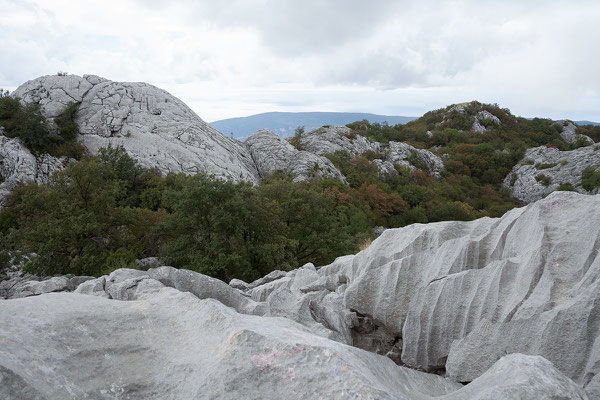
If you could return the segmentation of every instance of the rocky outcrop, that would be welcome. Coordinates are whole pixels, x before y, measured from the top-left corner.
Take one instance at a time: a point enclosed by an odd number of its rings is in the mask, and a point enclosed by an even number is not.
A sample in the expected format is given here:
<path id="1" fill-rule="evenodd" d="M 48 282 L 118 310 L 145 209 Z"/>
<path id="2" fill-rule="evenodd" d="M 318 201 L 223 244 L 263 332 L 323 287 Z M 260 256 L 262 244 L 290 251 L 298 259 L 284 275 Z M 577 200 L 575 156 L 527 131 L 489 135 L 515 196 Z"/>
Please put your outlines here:
<path id="1" fill-rule="evenodd" d="M 511 190 L 513 196 L 525 203 L 535 201 L 556 190 L 561 185 L 570 184 L 570 189 L 582 193 L 590 193 L 581 187 L 582 172 L 587 166 L 596 169 L 600 169 L 600 152 L 597 146 L 593 145 L 579 148 L 571 151 L 562 151 L 544 146 L 528 149 L 523 158 L 504 179 L 503 186 Z M 597 193 L 597 189 L 591 193 Z"/>
<path id="2" fill-rule="evenodd" d="M 56 292 L 71 291 L 75 290 L 79 285 L 86 281 L 94 279 L 93 277 L 68 275 L 62 276 L 50 277 L 42 279 L 34 275 L 25 273 L 17 269 L 7 273 L 6 276 L 0 277 L 0 298 L 10 299 L 34 296 L 46 293 Z"/>
<path id="3" fill-rule="evenodd" d="M 343 152 L 351 156 L 362 155 L 370 151 L 374 158 L 374 162 L 382 179 L 389 175 L 397 174 L 394 164 L 406 167 L 412 170 L 419 168 L 424 168 L 432 175 L 439 177 L 444 168 L 443 162 L 440 157 L 427 150 L 419 149 L 405 143 L 391 141 L 387 144 L 375 142 L 361 135 L 352 135 L 351 128 L 334 126 L 336 127 L 323 127 L 311 132 L 302 134 L 300 138 L 301 149 L 320 155 L 338 152 Z M 411 164 L 415 156 L 420 160 L 419 165 Z"/>
<path id="4" fill-rule="evenodd" d="M 118 396 L 122 398 L 206 397 L 243 398 L 346 398 L 360 392 L 363 398 L 425 399 L 434 398 L 461 399 L 594 398 L 600 391 L 599 367 L 600 363 L 600 257 L 600 196 L 586 196 L 571 192 L 556 192 L 541 201 L 508 212 L 501 218 L 484 218 L 469 222 L 444 222 L 385 230 L 367 249 L 355 255 L 341 257 L 319 269 L 310 263 L 294 271 L 276 271 L 250 284 L 236 279 L 230 285 L 194 272 L 167 267 L 151 268 L 147 271 L 121 269 L 103 277 L 82 282 L 73 293 L 49 293 L 22 299 L 0 300 L 0 378 L 0 397 L 76 398 Z M 58 288 L 63 279 L 56 277 L 34 286 Z M 413 370 L 416 369 L 445 374 L 446 378 Z"/>
<path id="5" fill-rule="evenodd" d="M 580 134 L 576 134 L 577 126 L 568 120 L 560 120 L 555 123 L 560 126 L 562 130 L 560 134 L 561 138 L 565 140 L 568 143 L 575 143 L 579 141 L 583 141 L 585 143 L 592 144 L 595 142 L 591 138 L 585 135 Z"/>
<path id="6" fill-rule="evenodd" d="M 383 149 L 380 143 L 374 142 L 362 135 L 352 135 L 352 130 L 344 126 L 329 126 L 316 129 L 314 131 L 301 134 L 300 139 L 301 148 L 315 154 L 326 154 L 338 152 L 344 152 L 351 156 L 360 155 L 368 151 L 372 151 L 379 154 Z"/>
<path id="7" fill-rule="evenodd" d="M 203 121 L 181 101 L 163 90 L 145 83 L 114 82 L 93 75 L 45 76 L 29 81 L 17 88 L 13 95 L 27 102 L 34 102 L 40 104 L 43 114 L 51 120 L 70 102 L 80 103 L 77 121 L 81 134 L 79 141 L 93 153 L 108 145 L 123 145 L 129 154 L 147 168 L 156 168 L 162 172 L 181 172 L 192 174 L 201 172 L 236 181 L 258 181 L 258 174 L 249 154 L 243 144 L 222 134 Z"/>
<path id="8" fill-rule="evenodd" d="M 267 177 L 278 171 L 293 175 L 296 182 L 307 181 L 316 177 L 328 177 L 346 181 L 340 171 L 326 158 L 307 151 L 299 151 L 286 141 L 273 132 L 268 130 L 259 130 L 246 139 L 245 144 L 251 155 L 260 177 Z"/>
<path id="9" fill-rule="evenodd" d="M 380 144 L 359 135 L 350 138 L 351 130 L 346 127 L 324 127 L 301 136 L 301 152 L 272 132 L 264 130 L 256 132 L 243 143 L 227 137 L 207 124 L 182 102 L 165 91 L 145 83 L 115 82 L 92 75 L 55 75 L 41 77 L 27 82 L 16 89 L 13 95 L 26 103 L 38 103 L 51 128 L 55 126 L 54 120 L 69 103 L 78 103 L 77 123 L 81 134 L 77 139 L 94 155 L 101 147 L 122 145 L 128 153 L 144 167 L 157 169 L 163 173 L 178 172 L 189 174 L 204 173 L 220 178 L 258 183 L 259 179 L 280 170 L 294 175 L 296 181 L 305 181 L 315 177 L 330 177 L 345 181 L 344 177 L 323 154 L 343 151 L 350 155 L 363 155 L 369 150 L 377 155 L 374 161 L 381 177 L 397 174 L 396 164 L 412 169 L 421 168 L 438 177 L 443 168 L 443 162 L 438 156 L 426 150 L 417 149 L 405 143 Z M 5 182 L 0 189 L 0 199 L 18 183 L 35 176 L 40 181 L 53 171 L 63 166 L 59 161 L 51 157 L 34 158 L 18 142 L 2 144 L 9 156 L 0 153 L 0 158 L 24 160 L 29 164 L 17 174 L 0 171 L 0 176 Z M 8 160 L 2 169 L 13 168 L 14 161 Z"/>
<path id="10" fill-rule="evenodd" d="M 315 335 L 305 327 L 286 318 L 265 318 L 241 314 L 213 299 L 200 299 L 192 294 L 164 287 L 155 279 L 140 300 L 120 301 L 74 293 L 59 293 L 21 299 L 0 301 L 0 383 L 0 397 L 7 399 L 76 399 L 87 398 L 110 399 L 214 398 L 225 399 L 300 399 L 315 398 L 348 399 L 477 399 L 492 398 L 515 399 L 552 398 L 587 399 L 583 390 L 555 369 L 552 364 L 540 357 L 513 355 L 502 359 L 472 384 L 465 386 L 445 378 L 395 365 L 390 359 Z"/>
<path id="11" fill-rule="evenodd" d="M 52 172 L 62 169 L 66 161 L 47 155 L 35 156 L 23 145 L 19 139 L 4 137 L 2 128 L 0 128 L 0 208 L 2 208 L 5 198 L 18 184 L 23 183 L 32 182 L 41 183 L 46 182 Z"/>
<path id="12" fill-rule="evenodd" d="M 600 273 L 600 223 L 600 196 L 585 196 L 570 192 L 555 192 L 546 198 L 523 208 L 512 210 L 499 219 L 485 218 L 470 222 L 445 222 L 386 230 L 370 247 L 354 256 L 341 257 L 332 264 L 313 271 L 293 271 L 278 279 L 243 291 L 257 301 L 265 301 L 267 310 L 297 321 L 310 328 L 314 333 L 396 358 L 400 352 L 401 363 L 422 370 L 444 372 L 460 382 L 475 380 L 504 355 L 514 353 L 540 355 L 549 360 L 563 373 L 589 390 L 596 390 L 600 353 L 597 339 L 600 335 L 600 286 L 596 278 Z"/>
<path id="13" fill-rule="evenodd" d="M 482 110 L 477 113 L 474 120 L 471 130 L 475 132 L 482 133 L 487 131 L 487 128 L 481 123 L 485 121 L 489 121 L 497 125 L 501 125 L 501 122 L 499 118 L 486 110 Z"/>

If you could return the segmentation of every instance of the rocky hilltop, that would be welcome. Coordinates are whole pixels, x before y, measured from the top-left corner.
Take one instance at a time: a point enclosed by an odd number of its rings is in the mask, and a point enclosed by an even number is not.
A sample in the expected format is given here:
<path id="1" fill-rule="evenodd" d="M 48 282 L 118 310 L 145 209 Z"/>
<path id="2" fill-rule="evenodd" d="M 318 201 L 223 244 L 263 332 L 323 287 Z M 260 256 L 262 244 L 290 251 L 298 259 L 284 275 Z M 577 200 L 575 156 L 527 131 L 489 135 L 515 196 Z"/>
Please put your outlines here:
<path id="1" fill-rule="evenodd" d="M 439 222 L 386 230 L 371 246 L 357 254 L 341 257 L 329 265 L 316 269 L 311 263 L 293 271 L 275 271 L 253 283 L 234 280 L 229 284 L 197 273 L 165 266 L 143 270 L 120 269 L 98 279 L 83 278 L 73 293 L 38 293 L 73 290 L 75 276 L 28 282 L 19 277 L 1 283 L 11 300 L 0 300 L 0 373 L 2 398 L 257 398 L 478 399 L 599 398 L 600 392 L 599 365 L 600 243 L 600 196 L 586 196 L 571 192 L 556 192 L 535 203 L 510 211 L 500 218 L 483 218 L 469 222 Z"/>
<path id="2" fill-rule="evenodd" d="M 81 135 L 79 141 L 94 154 L 100 147 L 123 145 L 131 156 L 147 168 L 157 168 L 163 172 L 206 173 L 225 178 L 257 182 L 258 174 L 248 152 L 242 144 L 222 134 L 201 119 L 181 101 L 163 90 L 145 83 L 114 82 L 92 75 L 45 76 L 29 81 L 17 88 L 12 95 L 26 102 L 39 103 L 43 114 L 51 121 L 70 102 L 80 103 L 77 121 Z"/>
<path id="3" fill-rule="evenodd" d="M 80 134 L 77 140 L 94 155 L 101 147 L 122 145 L 131 157 L 135 159 L 144 167 L 157 169 L 164 174 L 171 172 L 189 174 L 204 173 L 221 178 L 255 183 L 279 170 L 294 175 L 296 181 L 305 181 L 317 176 L 331 177 L 345 181 L 344 175 L 322 154 L 338 149 L 340 142 L 349 155 L 362 154 L 367 150 L 385 150 L 385 157 L 376 161 L 382 176 L 395 173 L 394 162 L 414 168 L 407 160 L 414 150 L 431 165 L 433 173 L 439 174 L 443 166 L 441 159 L 427 150 L 418 150 L 407 144 L 399 143 L 384 145 L 361 137 L 351 140 L 344 136 L 350 131 L 346 126 L 325 130 L 319 129 L 306 135 L 302 142 L 307 146 L 300 151 L 271 131 L 258 130 L 243 143 L 224 135 L 206 123 L 181 101 L 163 90 L 145 83 L 115 82 L 93 75 L 78 76 L 74 75 L 59 76 L 53 75 L 30 80 L 19 87 L 11 94 L 26 103 L 38 103 L 51 128 L 55 125 L 53 120 L 72 102 L 79 104 L 76 121 Z M 61 168 L 68 160 L 60 160 L 46 155 L 35 156 L 17 140 L 5 138 L 0 130 L 0 140 L 7 142 L 0 151 L 0 181 L 4 181 L 0 187 L 0 202 L 17 183 L 29 181 L 44 182 L 51 172 Z"/>

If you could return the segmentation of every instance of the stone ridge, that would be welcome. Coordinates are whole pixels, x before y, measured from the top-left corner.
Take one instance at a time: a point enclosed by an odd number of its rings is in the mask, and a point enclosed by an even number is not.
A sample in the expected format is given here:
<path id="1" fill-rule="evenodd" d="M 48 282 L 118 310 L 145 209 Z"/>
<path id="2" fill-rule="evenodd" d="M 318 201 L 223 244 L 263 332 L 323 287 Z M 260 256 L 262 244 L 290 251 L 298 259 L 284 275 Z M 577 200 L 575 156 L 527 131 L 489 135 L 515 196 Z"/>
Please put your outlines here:
<path id="1" fill-rule="evenodd" d="M 585 194 L 598 194 L 598 188 L 588 193 L 581 185 L 581 178 L 582 172 L 587 166 L 600 170 L 600 151 L 597 144 L 568 151 L 562 151 L 544 146 L 528 149 L 520 162 L 514 166 L 503 182 L 503 186 L 511 190 L 513 196 L 523 202 L 528 203 L 538 200 L 557 189 L 562 184 L 570 184 L 575 191 Z M 542 175 L 549 178 L 548 186 L 545 182 L 538 177 Z"/>
<path id="2" fill-rule="evenodd" d="M 308 133 L 303 133 L 300 137 L 300 143 L 303 150 L 320 155 L 341 151 L 346 153 L 350 156 L 362 155 L 369 151 L 375 153 L 374 163 L 376 164 L 380 178 L 384 179 L 389 175 L 397 174 L 394 164 L 406 167 L 412 170 L 417 168 L 408 161 L 412 154 L 416 153 L 428 168 L 431 174 L 439 178 L 444 168 L 442 159 L 430 151 L 416 148 L 408 144 L 399 142 L 390 142 L 386 144 L 373 141 L 361 135 L 352 135 L 351 129 L 347 127 L 334 126 L 332 127 L 323 127 Z"/>
<path id="3" fill-rule="evenodd" d="M 59 76 L 51 75 L 31 80 L 20 86 L 12 95 L 26 102 L 39 104 L 44 115 L 53 127 L 53 119 L 71 102 L 80 103 L 77 121 L 81 134 L 79 141 L 94 154 L 102 147 L 123 145 L 127 152 L 144 167 L 159 169 L 162 173 L 181 172 L 188 174 L 205 173 L 221 178 L 257 183 L 260 179 L 280 170 L 294 175 L 296 181 L 306 181 L 316 176 L 331 177 L 345 181 L 345 177 L 323 154 L 342 150 L 352 155 L 363 154 L 369 150 L 382 155 L 375 162 L 382 179 L 391 174 L 397 174 L 394 164 L 414 169 L 407 159 L 415 152 L 429 168 L 431 173 L 438 177 L 443 168 L 442 159 L 430 152 L 402 143 L 379 144 L 361 136 L 351 139 L 347 137 L 350 130 L 346 127 L 321 128 L 302 137 L 303 151 L 298 151 L 273 133 L 262 130 L 252 134 L 244 144 L 227 137 L 206 123 L 182 102 L 165 91 L 145 83 L 115 82 L 92 75 L 80 77 L 75 75 Z"/>
<path id="4" fill-rule="evenodd" d="M 83 76 L 70 75 L 66 76 L 45 76 L 26 82 L 12 94 L 26 102 L 38 102 L 45 116 L 52 120 L 70 101 L 80 103 L 77 121 L 81 133 L 80 142 L 94 154 L 101 147 L 123 145 L 129 154 L 147 168 L 156 168 L 165 173 L 170 172 L 192 174 L 201 172 L 236 181 L 258 182 L 258 174 L 249 154 L 243 144 L 220 133 L 201 119 L 181 101 L 163 90 L 145 83 L 125 83 L 111 81 L 91 75 Z"/>
<path id="5" fill-rule="evenodd" d="M 308 151 L 299 151 L 286 141 L 270 130 L 259 130 L 253 134 L 244 142 L 250 153 L 261 178 L 270 176 L 277 171 L 282 171 L 293 175 L 296 182 L 309 180 L 314 177 L 326 177 L 338 179 L 345 182 L 345 178 L 337 168 L 326 158 Z"/>

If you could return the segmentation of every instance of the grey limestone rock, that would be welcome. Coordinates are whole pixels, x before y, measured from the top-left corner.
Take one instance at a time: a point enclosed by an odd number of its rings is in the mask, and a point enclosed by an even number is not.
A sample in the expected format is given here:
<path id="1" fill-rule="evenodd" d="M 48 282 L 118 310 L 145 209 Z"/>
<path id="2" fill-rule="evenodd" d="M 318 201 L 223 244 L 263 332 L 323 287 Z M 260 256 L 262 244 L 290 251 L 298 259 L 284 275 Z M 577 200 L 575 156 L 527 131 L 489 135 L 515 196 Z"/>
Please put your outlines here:
<path id="1" fill-rule="evenodd" d="M 229 283 L 230 286 L 236 289 L 242 290 L 243 291 L 247 291 L 249 288 L 248 283 L 242 280 L 234 278 Z"/>
<path id="2" fill-rule="evenodd" d="M 300 142 L 303 149 L 312 153 L 321 155 L 323 154 L 334 153 L 339 151 L 344 152 L 351 156 L 357 155 L 361 155 L 369 150 L 377 153 L 381 152 L 383 148 L 380 143 L 374 142 L 361 135 L 355 135 L 351 137 L 351 129 L 344 126 L 331 126 L 319 128 L 311 132 L 303 133 L 300 137 Z"/>
<path id="3" fill-rule="evenodd" d="M 528 149 L 523 158 L 504 179 L 503 186 L 511 190 L 513 196 L 525 203 L 535 201 L 554 191 L 562 184 L 570 184 L 574 190 L 580 193 L 589 194 L 581 185 L 582 172 L 587 166 L 600 170 L 600 152 L 597 145 L 592 145 L 569 151 L 560 151 L 554 148 L 549 148 L 544 146 Z M 549 183 L 547 187 L 540 178 L 535 178 L 542 175 L 549 178 Z M 595 189 L 591 194 L 595 194 L 599 190 Z"/>
<path id="4" fill-rule="evenodd" d="M 114 82 L 91 75 L 69 76 L 45 76 L 29 81 L 17 88 L 13 95 L 27 102 L 39 103 L 44 114 L 51 120 L 70 102 L 80 103 L 77 121 L 81 134 L 79 141 L 93 153 L 108 145 L 123 145 L 129 154 L 145 167 L 156 168 L 162 172 L 206 173 L 220 178 L 257 182 L 258 174 L 249 154 L 243 144 L 222 134 L 203 121 L 181 101 L 163 90 L 145 83 Z"/>
<path id="5" fill-rule="evenodd" d="M 317 269 L 315 276 L 296 270 L 255 287 L 248 292 L 255 300 L 266 301 L 268 313 L 293 319 L 319 335 L 388 355 L 399 362 L 415 368 L 433 371 L 445 371 L 458 382 L 475 380 L 506 354 L 523 353 L 542 356 L 551 361 L 557 369 L 580 385 L 596 390 L 598 367 L 600 363 L 600 326 L 596 320 L 600 314 L 600 288 L 595 278 L 600 272 L 598 253 L 600 246 L 600 196 L 586 196 L 571 192 L 555 192 L 546 198 L 526 207 L 512 210 L 500 218 L 484 218 L 469 222 L 444 222 L 385 230 L 370 247 L 354 256 L 339 257 L 333 264 Z"/>
<path id="6" fill-rule="evenodd" d="M 32 182 L 41 183 L 46 182 L 52 172 L 62 169 L 66 160 L 57 158 L 47 155 L 34 156 L 17 138 L 8 138 L 2 135 L 2 130 L 0 127 L 0 210 L 6 197 L 19 183 L 25 183 Z"/>
<path id="7" fill-rule="evenodd" d="M 514 400 L 561 399 L 587 400 L 588 396 L 583 389 L 561 373 L 552 363 L 540 356 L 531 356 L 515 353 L 506 356 L 500 359 L 482 375 L 463 388 L 443 397 L 441 399 L 456 400 L 468 399 L 473 400 L 495 399 Z"/>
<path id="8" fill-rule="evenodd" d="M 405 166 L 412 170 L 417 168 L 408 161 L 414 152 L 424 163 L 432 175 L 439 177 L 440 173 L 444 168 L 442 160 L 430 151 L 416 148 L 405 143 L 393 142 L 386 144 L 375 142 L 361 135 L 351 136 L 351 128 L 334 126 L 320 128 L 312 132 L 301 134 L 300 141 L 303 149 L 321 155 L 341 151 L 351 156 L 362 155 L 369 150 L 376 154 L 374 162 L 378 169 L 378 173 L 382 179 L 389 175 L 397 174 L 394 164 Z"/>
<path id="9" fill-rule="evenodd" d="M 284 318 L 265 318 L 239 314 L 212 299 L 201 300 L 188 293 L 183 293 L 171 288 L 164 288 L 152 297 L 137 301 L 117 301 L 73 293 L 44 295 L 25 299 L 5 301 L 0 308 L 0 337 L 0 367 L 2 382 L 0 393 L 5 399 L 14 394 L 30 394 L 47 399 L 115 398 L 128 399 L 196 398 L 217 399 L 290 399 L 313 398 L 344 399 L 351 398 L 374 399 L 430 399 L 460 390 L 462 386 L 447 379 L 397 366 L 387 358 L 314 335 L 298 324 Z"/>
<path id="10" fill-rule="evenodd" d="M 263 399 L 346 398 L 411 400 L 454 399 L 527 399 L 552 398 L 588 399 L 585 392 L 542 357 L 513 354 L 502 358 L 477 379 L 465 386 L 445 378 L 396 365 L 388 358 L 315 335 L 304 326 L 285 318 L 268 318 L 241 314 L 212 299 L 200 299 L 190 293 L 163 287 L 149 292 L 140 300 L 118 301 L 75 293 L 53 293 L 24 299 L 4 300 L 0 309 L 0 397 L 8 399 L 74 399 L 87 398 L 110 399 L 214 398 L 225 399 Z M 139 284 L 157 285 L 153 279 L 141 279 Z M 120 284 L 140 278 L 121 279 Z M 124 278 L 131 272 L 114 274 Z"/>
<path id="11" fill-rule="evenodd" d="M 561 120 L 556 122 L 562 129 L 560 136 L 568 143 L 576 143 L 579 139 L 589 144 L 593 144 L 594 142 L 591 138 L 585 135 L 576 134 L 577 126 L 568 120 Z"/>
<path id="12" fill-rule="evenodd" d="M 319 155 L 306 151 L 299 151 L 286 141 L 270 130 L 259 130 L 246 139 L 245 144 L 249 151 L 256 166 L 260 177 L 267 177 L 278 171 L 294 175 L 294 181 L 306 181 L 318 176 L 335 178 L 345 181 L 343 176 L 328 159 Z"/>
<path id="13" fill-rule="evenodd" d="M 91 295 L 107 298 L 111 298 L 105 289 L 106 285 L 106 281 L 107 275 L 101 277 L 81 283 L 74 291 L 75 293 Z"/>
<path id="14" fill-rule="evenodd" d="M 162 261 L 159 258 L 155 257 L 149 257 L 137 260 L 136 259 L 136 264 L 139 270 L 147 270 L 151 268 L 155 268 L 159 267 L 163 265 Z"/>
<path id="15" fill-rule="evenodd" d="M 502 125 L 500 119 L 488 111 L 486 110 L 480 110 L 475 117 L 471 130 L 475 132 L 482 133 L 487 131 L 487 128 L 481 124 L 482 120 L 489 120 L 498 125 Z"/>
<path id="16" fill-rule="evenodd" d="M 42 279 L 36 276 L 18 271 L 14 273 L 10 273 L 6 280 L 0 281 L 0 298 L 12 299 L 39 295 L 45 293 L 65 291 L 72 291 L 82 283 L 88 280 L 94 279 L 93 277 L 83 276 L 59 276 Z"/>
<path id="17" fill-rule="evenodd" d="M 596 365 L 600 365 L 599 352 L 591 350 L 600 332 L 600 325 L 595 322 L 600 314 L 600 288 L 595 278 L 600 272 L 599 244 L 600 230 L 600 196 L 585 196 L 570 192 L 555 192 L 546 198 L 523 208 L 511 210 L 500 219 L 484 218 L 470 222 L 446 222 L 424 225 L 416 224 L 400 229 L 388 229 L 366 250 L 344 261 L 334 273 L 346 275 L 349 284 L 344 293 L 344 307 L 370 317 L 374 322 L 403 339 L 402 361 L 408 365 L 427 370 L 446 368 L 449 374 L 459 380 L 473 380 L 482 374 L 497 360 L 507 353 L 521 352 L 546 357 L 563 373 L 581 385 L 587 384 L 597 372 Z"/>

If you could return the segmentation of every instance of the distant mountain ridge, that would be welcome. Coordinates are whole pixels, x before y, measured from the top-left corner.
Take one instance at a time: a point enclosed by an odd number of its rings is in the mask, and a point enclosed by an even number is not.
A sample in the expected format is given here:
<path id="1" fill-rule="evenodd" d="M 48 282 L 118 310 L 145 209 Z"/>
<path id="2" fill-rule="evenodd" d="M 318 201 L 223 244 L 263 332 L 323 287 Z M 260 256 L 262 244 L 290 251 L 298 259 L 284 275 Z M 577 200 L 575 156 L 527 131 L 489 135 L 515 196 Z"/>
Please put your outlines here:
<path id="1" fill-rule="evenodd" d="M 585 120 L 581 120 L 583 121 L 572 121 L 576 124 L 579 125 L 589 125 L 600 126 L 600 123 L 598 122 L 589 121 Z"/>
<path id="2" fill-rule="evenodd" d="M 279 136 L 284 137 L 293 136 L 295 129 L 299 126 L 304 126 L 305 131 L 310 131 L 326 125 L 338 126 L 365 119 L 372 123 L 381 123 L 386 122 L 391 125 L 402 124 L 415 120 L 419 117 L 392 116 L 364 113 L 322 112 L 268 112 L 244 117 L 232 118 L 216 121 L 210 123 L 214 128 L 227 135 L 242 140 L 246 138 L 259 129 L 268 129 L 276 132 Z"/>
<path id="3" fill-rule="evenodd" d="M 243 141 L 253 133 L 261 129 L 268 129 L 276 133 L 281 137 L 288 137 L 293 135 L 296 128 L 303 125 L 307 132 L 326 125 L 337 126 L 342 126 L 349 123 L 366 119 L 371 123 L 382 123 L 386 122 L 391 125 L 408 123 L 419 117 L 394 116 L 366 113 L 324 112 L 267 112 L 244 117 L 229 118 L 212 122 L 209 124 L 226 135 Z M 578 125 L 600 125 L 598 122 L 584 120 L 572 121 Z"/>

